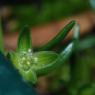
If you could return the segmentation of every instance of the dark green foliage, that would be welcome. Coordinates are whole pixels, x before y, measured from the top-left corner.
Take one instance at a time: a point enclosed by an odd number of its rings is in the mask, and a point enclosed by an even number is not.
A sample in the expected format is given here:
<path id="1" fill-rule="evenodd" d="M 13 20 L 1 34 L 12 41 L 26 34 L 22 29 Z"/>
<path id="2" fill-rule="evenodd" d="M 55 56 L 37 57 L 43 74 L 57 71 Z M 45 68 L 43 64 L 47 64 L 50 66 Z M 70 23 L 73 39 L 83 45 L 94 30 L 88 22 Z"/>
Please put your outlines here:
<path id="1" fill-rule="evenodd" d="M 74 26 L 76 23 L 75 22 L 77 21 L 70 21 L 72 22 L 68 22 L 70 23 L 66 25 L 54 38 L 45 45 L 39 48 L 38 50 L 50 50 L 51 49 L 63 40 L 64 40 L 67 35 Z"/>
<path id="2" fill-rule="evenodd" d="M 71 21 L 59 34 L 47 44 L 41 48 L 40 48 L 38 52 L 34 52 L 32 49 L 32 43 L 31 43 L 32 41 L 30 36 L 30 32 L 28 28 L 29 27 L 26 27 L 21 31 L 18 41 L 17 51 L 15 52 L 10 52 L 9 51 L 8 56 L 13 64 L 18 70 L 22 76 L 27 82 L 35 84 L 37 81 L 37 77 L 41 76 L 46 75 L 63 65 L 65 62 L 70 56 L 73 50 L 74 43 L 73 42 L 68 45 L 60 54 L 56 53 L 53 51 L 45 51 L 48 50 L 53 47 L 57 44 L 62 40 L 64 39 L 64 38 L 70 30 L 74 27 L 75 23 L 75 21 Z M 39 51 L 42 50 L 44 51 Z"/>

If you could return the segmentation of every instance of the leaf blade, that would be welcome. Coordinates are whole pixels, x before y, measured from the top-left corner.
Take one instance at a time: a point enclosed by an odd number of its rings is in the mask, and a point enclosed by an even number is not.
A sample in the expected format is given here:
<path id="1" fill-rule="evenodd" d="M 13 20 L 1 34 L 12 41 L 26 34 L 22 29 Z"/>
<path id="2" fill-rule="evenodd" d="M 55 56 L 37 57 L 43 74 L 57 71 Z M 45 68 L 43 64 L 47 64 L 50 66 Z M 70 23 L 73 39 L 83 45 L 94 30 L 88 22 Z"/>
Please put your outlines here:
<path id="1" fill-rule="evenodd" d="M 55 37 L 46 44 L 43 46 L 37 49 L 40 50 L 50 50 L 52 48 L 66 37 L 69 32 L 73 27 L 75 25 L 76 21 L 72 20 L 73 21 L 69 22 L 70 23 L 66 25 Z"/>

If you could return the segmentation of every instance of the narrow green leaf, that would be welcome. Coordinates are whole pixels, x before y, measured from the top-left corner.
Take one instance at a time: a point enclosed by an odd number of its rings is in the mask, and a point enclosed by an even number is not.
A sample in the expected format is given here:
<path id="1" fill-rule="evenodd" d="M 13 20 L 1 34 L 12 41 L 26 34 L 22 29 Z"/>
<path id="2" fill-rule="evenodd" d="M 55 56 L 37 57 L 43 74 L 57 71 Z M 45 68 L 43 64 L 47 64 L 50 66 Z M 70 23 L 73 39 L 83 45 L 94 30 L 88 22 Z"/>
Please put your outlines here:
<path id="1" fill-rule="evenodd" d="M 54 70 L 55 70 L 61 66 L 63 65 L 61 64 L 65 64 L 64 63 L 70 56 L 73 50 L 73 43 L 72 43 L 68 45 L 64 51 L 59 54 L 61 55 L 53 54 L 48 55 L 47 53 L 47 57 L 46 55 L 45 60 L 44 60 L 43 56 L 42 59 L 40 59 L 41 57 L 38 56 L 37 59 L 38 57 L 38 61 L 37 65 L 34 65 L 33 68 L 37 73 L 37 75 L 40 75 L 38 76 L 43 75 L 44 75 L 49 73 Z M 42 65 L 43 62 L 44 65 Z M 40 65 L 39 63 L 40 61 Z"/>
<path id="2" fill-rule="evenodd" d="M 4 52 L 4 48 L 3 35 L 2 25 L 1 16 L 0 18 L 0 50 L 3 54 Z"/>
<path id="3" fill-rule="evenodd" d="M 55 46 L 66 37 L 69 32 L 74 26 L 76 22 L 77 21 L 71 20 L 73 21 L 69 22 L 69 24 L 68 24 L 56 35 L 53 39 L 43 46 L 37 49 L 40 50 L 49 50 Z"/>
<path id="4" fill-rule="evenodd" d="M 32 48 L 31 35 L 30 30 L 28 26 L 25 26 L 22 31 L 21 31 L 19 36 L 18 43 L 17 51 L 19 52 L 23 51 L 27 51 Z"/>

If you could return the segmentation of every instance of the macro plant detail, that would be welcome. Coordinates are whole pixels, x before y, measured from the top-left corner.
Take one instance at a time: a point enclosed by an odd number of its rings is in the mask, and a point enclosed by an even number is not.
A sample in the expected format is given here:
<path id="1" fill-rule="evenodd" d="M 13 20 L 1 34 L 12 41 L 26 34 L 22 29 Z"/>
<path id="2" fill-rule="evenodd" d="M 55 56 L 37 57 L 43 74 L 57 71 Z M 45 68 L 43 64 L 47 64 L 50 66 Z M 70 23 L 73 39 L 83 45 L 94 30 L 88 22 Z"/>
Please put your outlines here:
<path id="1" fill-rule="evenodd" d="M 41 76 L 49 74 L 51 72 L 57 68 L 58 68 L 64 64 L 64 63 L 70 56 L 73 50 L 74 43 L 72 41 L 62 52 L 58 53 L 57 53 L 53 51 L 46 51 L 49 50 L 55 46 L 65 38 L 71 29 L 75 26 L 76 22 L 77 21 L 72 21 L 70 22 L 61 30 L 62 31 L 57 34 L 59 35 L 56 35 L 53 39 L 43 46 L 39 48 L 35 51 L 33 51 L 33 49 L 30 31 L 28 26 L 25 26 L 21 32 L 20 33 L 18 40 L 16 51 L 12 51 L 8 52 L 7 57 L 12 63 L 13 64 L 16 69 L 17 67 L 17 69 L 25 81 L 27 81 L 27 82 L 35 84 L 37 82 L 37 78 Z"/>
<path id="2" fill-rule="evenodd" d="M 84 0 L 52 0 L 54 1 L 48 0 L 32 0 L 24 2 L 30 3 L 28 5 L 13 6 L 14 2 L 9 1 L 12 5 L 4 6 L 0 6 L 0 95 L 95 95 L 95 21 L 94 23 L 95 17 L 95 0 L 87 0 L 84 4 Z M 52 37 L 50 41 L 46 42 Z M 1 3 L 5 1 L 1 0 Z M 68 22 L 65 26 L 63 25 Z M 63 27 L 60 31 L 58 30 Z M 69 7 L 67 6 L 69 3 Z M 40 45 L 44 43 L 44 45 Z M 32 27 L 32 32 L 31 30 Z"/>
<path id="3" fill-rule="evenodd" d="M 90 65 L 77 63 L 75 62 L 72 67 L 70 64 L 67 63 L 67 62 L 70 57 L 72 57 L 76 60 L 78 56 L 78 52 L 86 49 L 93 46 L 95 42 L 95 38 L 93 37 L 88 38 L 83 40 L 84 41 L 79 41 L 80 29 L 80 25 L 75 21 L 73 20 L 67 24 L 53 39 L 48 42 L 43 46 L 35 49 L 35 48 L 33 49 L 31 34 L 28 26 L 25 26 L 21 32 L 20 33 L 18 40 L 17 47 L 15 51 L 10 51 L 6 53 L 4 50 L 3 37 L 2 28 L 0 24 L 0 36 L 1 40 L 0 41 L 2 44 L 0 44 L 0 49 L 3 54 L 7 57 L 7 59 L 11 61 L 11 63 L 13 66 L 19 73 L 22 78 L 25 82 L 25 83 L 36 84 L 39 77 L 47 75 L 53 72 L 55 74 L 52 76 L 53 81 L 52 81 L 49 89 L 53 91 L 58 91 L 58 88 L 60 88 L 60 82 L 62 86 L 63 83 L 69 95 L 85 95 L 88 93 L 90 93 L 90 95 L 94 95 L 94 88 L 95 88 L 94 84 L 90 84 L 89 81 L 89 77 L 91 73 L 89 71 Z M 72 28 L 73 28 L 73 33 L 72 42 L 71 42 L 60 52 L 56 52 L 52 50 L 52 49 L 64 39 Z M 68 69 L 71 69 L 71 71 L 69 75 L 68 73 Z M 85 72 L 86 73 L 81 73 L 81 71 Z M 68 68 L 68 67 L 69 66 L 71 68 Z M 60 79 L 61 81 L 61 82 L 59 81 Z M 89 42 L 89 46 L 88 44 Z M 86 85 L 87 83 L 87 87 Z M 83 68 L 80 68 L 81 67 Z M 80 73 L 77 73 L 78 72 Z"/>
<path id="4" fill-rule="evenodd" d="M 32 43 L 30 35 L 29 29 L 26 25 L 20 34 L 18 41 L 18 46 L 16 52 L 12 51 L 14 52 L 10 52 L 9 51 L 8 56 L 14 65 L 19 71 L 22 76 L 23 76 L 25 80 L 34 84 L 37 82 L 37 78 L 38 76 L 42 76 L 45 75 L 54 70 L 63 64 L 67 58 L 69 58 L 70 55 L 73 49 L 73 42 L 68 45 L 64 51 L 63 51 L 59 54 L 52 51 L 46 51 L 49 49 L 53 47 L 62 40 L 64 39 L 67 34 L 72 28 L 75 24 L 75 21 L 71 21 L 57 36 L 45 45 L 44 46 L 39 48 L 37 51 L 38 52 L 33 52 L 32 44 L 30 43 Z"/>

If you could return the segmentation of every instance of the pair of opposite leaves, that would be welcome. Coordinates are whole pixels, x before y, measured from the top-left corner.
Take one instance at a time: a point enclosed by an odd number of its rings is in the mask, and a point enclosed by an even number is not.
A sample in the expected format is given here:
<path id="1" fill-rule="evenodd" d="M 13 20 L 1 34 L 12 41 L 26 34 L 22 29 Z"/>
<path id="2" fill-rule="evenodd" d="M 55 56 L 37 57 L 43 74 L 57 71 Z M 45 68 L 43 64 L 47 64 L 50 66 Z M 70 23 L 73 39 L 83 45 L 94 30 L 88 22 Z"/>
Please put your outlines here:
<path id="1" fill-rule="evenodd" d="M 38 48 L 37 52 L 33 52 L 32 45 L 31 38 L 30 34 L 29 29 L 27 26 L 25 27 L 24 28 L 20 33 L 18 41 L 18 45 L 16 51 L 10 52 L 8 53 L 8 57 L 11 61 L 15 67 L 16 68 L 17 68 L 19 72 L 26 81 L 34 84 L 37 82 L 37 77 L 40 76 L 45 75 L 54 70 L 58 68 L 64 64 L 64 63 L 70 56 L 73 50 L 73 48 L 75 45 L 76 42 L 77 44 L 77 40 L 79 33 L 79 29 L 80 29 L 78 24 L 76 24 L 76 21 L 72 21 L 64 27 L 61 32 L 45 45 L 39 48 Z M 68 33 L 75 25 L 74 31 L 73 42 L 72 42 L 60 53 L 59 54 L 52 51 L 46 51 L 49 50 L 52 48 L 65 38 Z"/>

